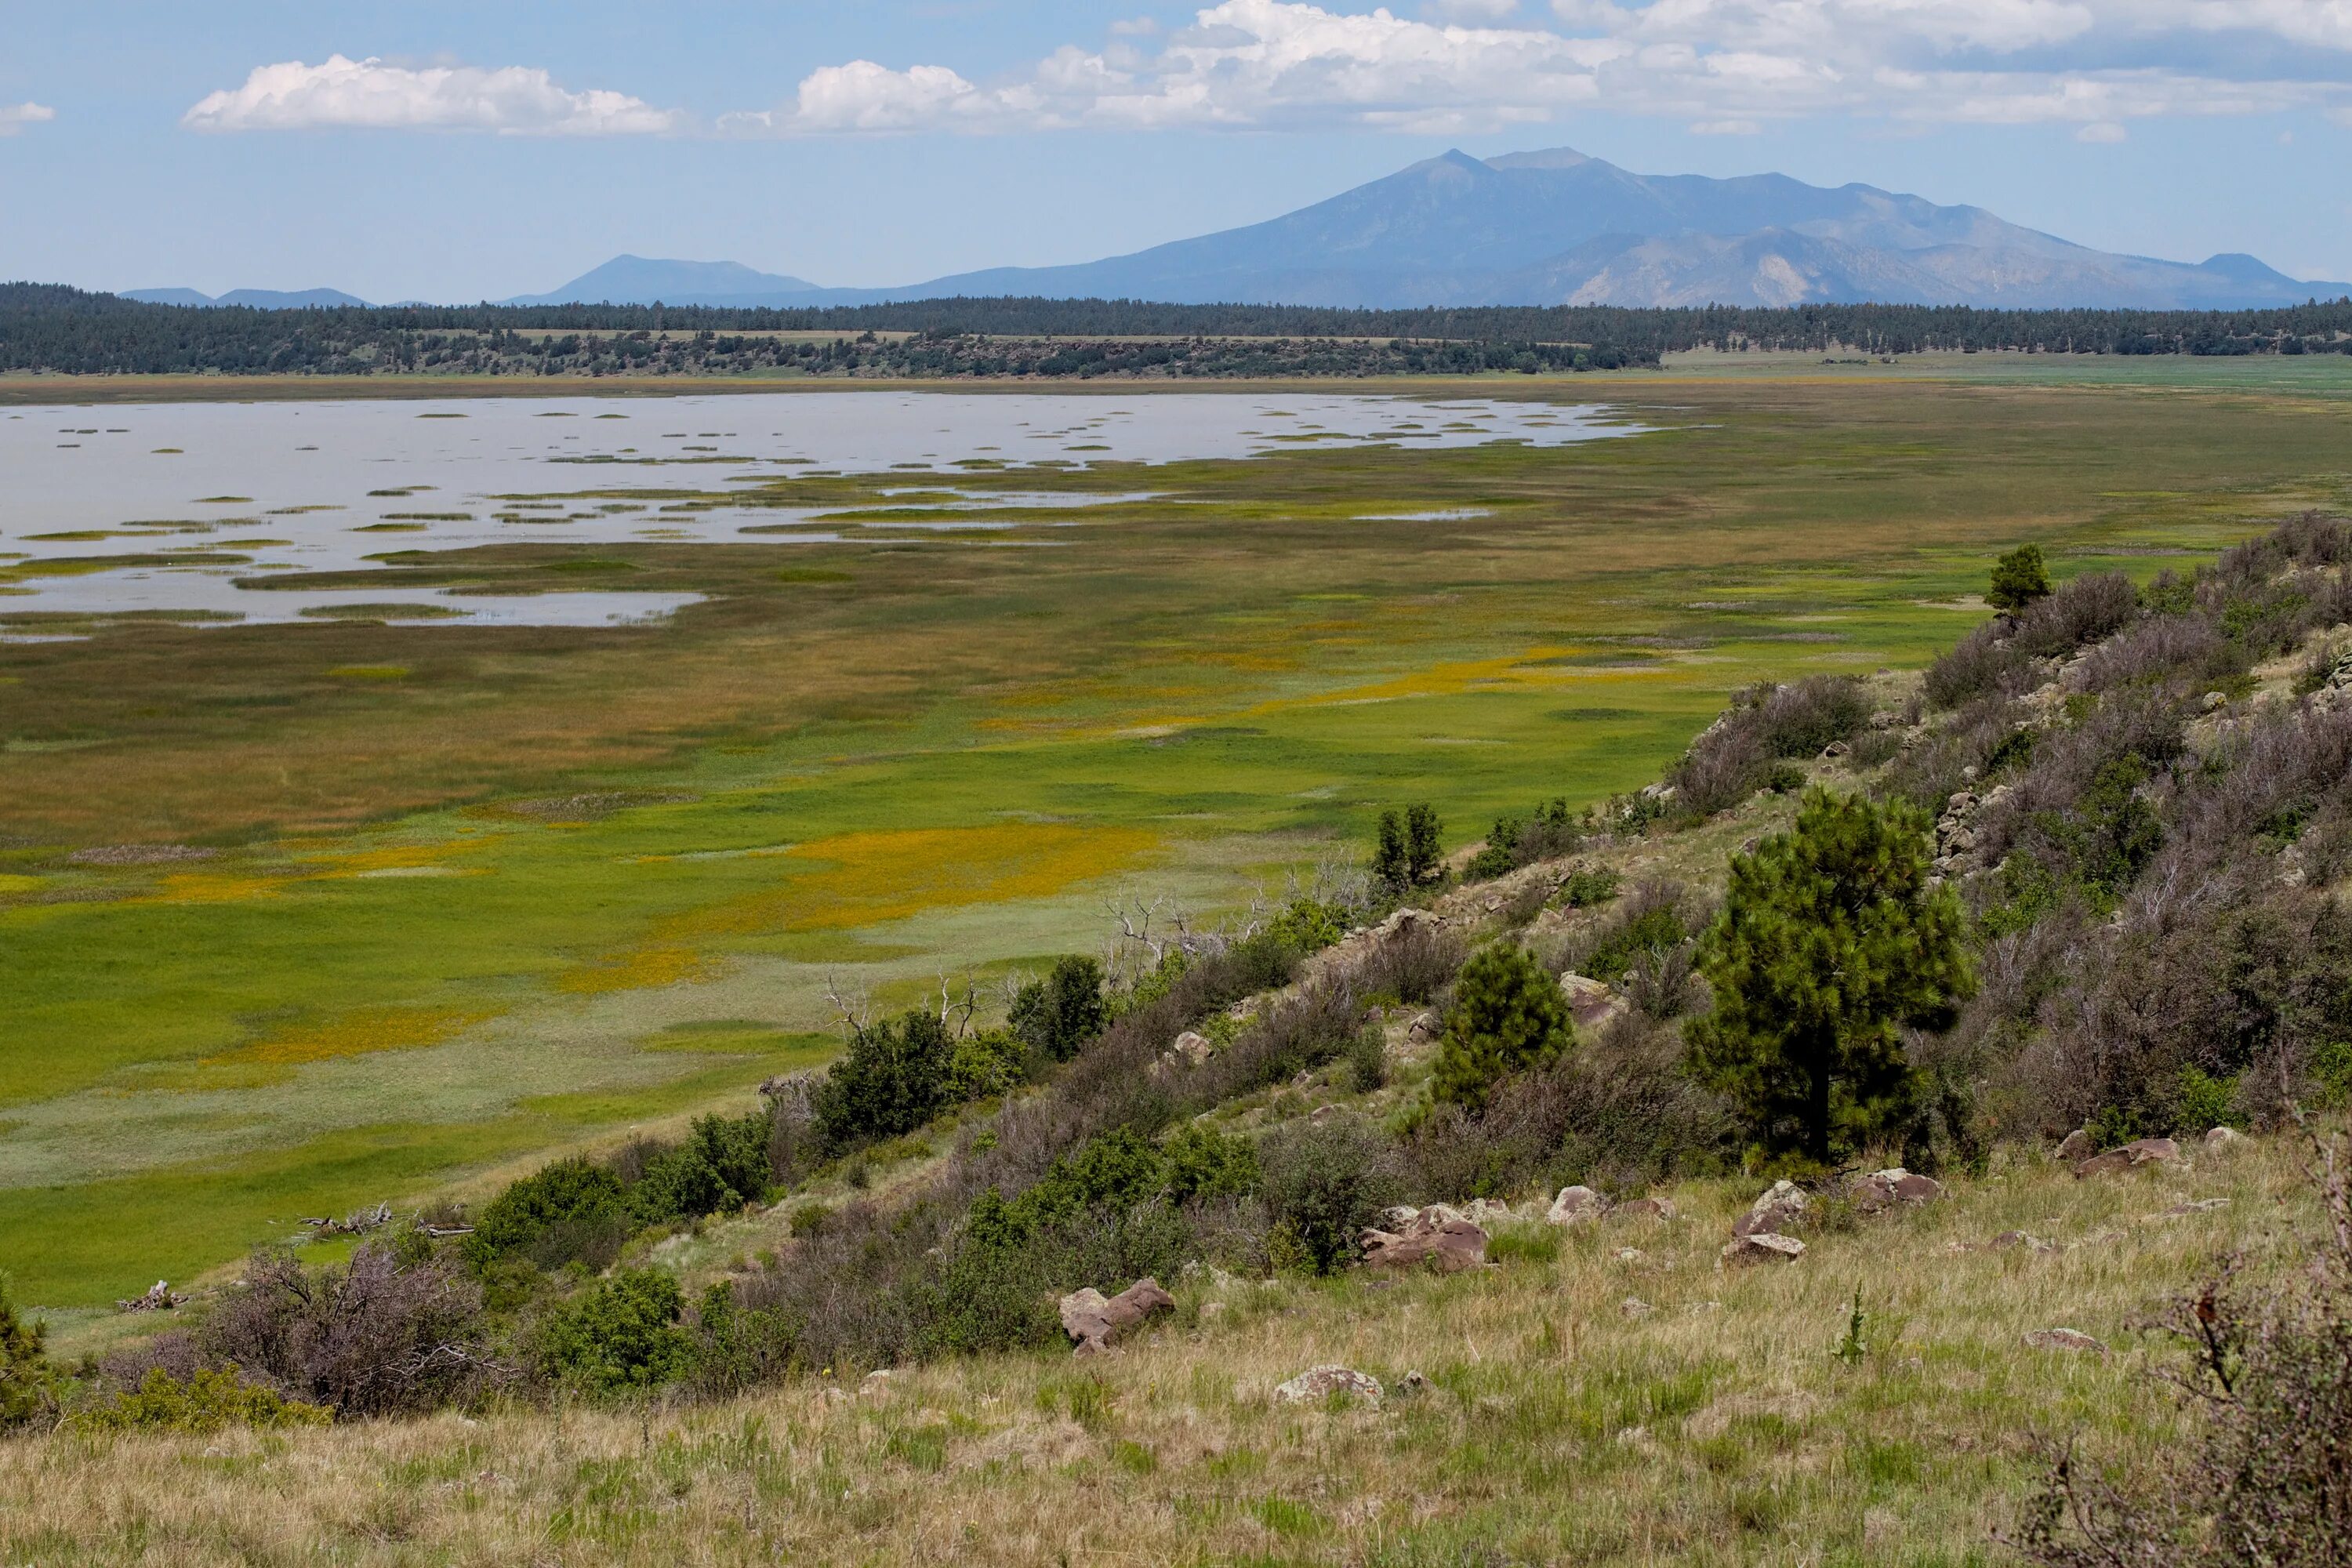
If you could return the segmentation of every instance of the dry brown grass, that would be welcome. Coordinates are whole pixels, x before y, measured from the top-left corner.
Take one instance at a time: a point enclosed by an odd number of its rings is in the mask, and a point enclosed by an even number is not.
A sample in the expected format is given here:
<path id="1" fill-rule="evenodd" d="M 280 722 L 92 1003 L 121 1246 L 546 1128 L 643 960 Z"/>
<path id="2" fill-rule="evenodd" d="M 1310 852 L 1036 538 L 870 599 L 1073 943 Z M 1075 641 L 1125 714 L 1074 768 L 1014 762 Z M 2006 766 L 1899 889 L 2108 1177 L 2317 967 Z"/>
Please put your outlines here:
<path id="1" fill-rule="evenodd" d="M 1993 1541 L 2037 1476 L 2034 1434 L 2074 1435 L 2103 1458 L 2147 1454 L 2184 1437 L 2190 1420 L 2141 1374 L 2164 1352 L 2130 1327 L 2228 1245 L 2249 1247 L 2257 1271 L 2286 1267 L 2286 1232 L 2311 1218 L 2292 1151 L 2265 1143 L 2170 1171 L 2086 1183 L 2030 1158 L 1923 1210 L 1818 1237 L 1798 1265 L 1724 1274 L 1715 1251 L 1754 1184 L 1691 1184 L 1675 1191 L 1685 1219 L 1575 1232 L 1549 1258 L 1547 1230 L 1481 1276 L 1183 1283 L 1177 1320 L 1105 1360 L 1017 1356 L 905 1370 L 861 1387 L 819 1377 L 730 1403 L 680 1409 L 516 1409 L 290 1434 L 92 1440 L 56 1436 L 0 1443 L 0 1560 L 11 1563 L 945 1563 L 1138 1562 L 1784 1563 L 1956 1563 L 2000 1560 Z M 1270 1389 L 1306 1366 L 1330 1361 L 1394 1381 L 1420 1370 L 1434 1386 L 1380 1409 L 1278 1406 Z M 2024 1333 L 2063 1325 L 2112 1346 L 2108 1356 L 2026 1349 Z M 1858 1361 L 1832 1356 L 1857 1287 L 1870 1323 Z M 2063 1249 L 1986 1251 L 1980 1244 L 2020 1227 Z M 2177 1205 L 2215 1196 L 2228 1207 L 2170 1215 Z"/>

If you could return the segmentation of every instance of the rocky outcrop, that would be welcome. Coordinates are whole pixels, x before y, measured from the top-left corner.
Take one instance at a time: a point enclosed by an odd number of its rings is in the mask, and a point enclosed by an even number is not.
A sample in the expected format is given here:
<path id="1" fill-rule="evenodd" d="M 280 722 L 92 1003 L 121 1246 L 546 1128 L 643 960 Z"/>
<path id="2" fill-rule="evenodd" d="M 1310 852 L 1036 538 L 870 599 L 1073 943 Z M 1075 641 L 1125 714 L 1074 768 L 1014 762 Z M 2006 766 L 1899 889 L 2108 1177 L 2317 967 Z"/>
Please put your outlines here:
<path id="1" fill-rule="evenodd" d="M 1567 997 L 1571 1016 L 1578 1029 L 1588 1034 L 1598 1033 L 1630 1009 L 1630 1002 L 1604 982 L 1570 972 L 1560 975 L 1560 984 Z"/>
<path id="2" fill-rule="evenodd" d="M 1076 1354 L 1097 1353 L 1108 1348 L 1114 1336 L 1144 1321 L 1154 1313 L 1174 1309 L 1174 1300 L 1153 1278 L 1146 1277 L 1114 1297 L 1105 1298 L 1099 1291 L 1088 1287 L 1062 1298 L 1059 1304 L 1060 1321 L 1074 1342 Z"/>
<path id="3" fill-rule="evenodd" d="M 1661 1222 L 1672 1221 L 1678 1216 L 1678 1211 L 1671 1200 L 1660 1197 L 1649 1197 L 1631 1200 L 1610 1207 L 1606 1216 L 1612 1222 L 1647 1220 Z"/>
<path id="4" fill-rule="evenodd" d="M 1273 1394 L 1277 1403 L 1295 1405 L 1318 1403 L 1339 1396 L 1378 1406 L 1385 1395 L 1381 1383 L 1368 1374 L 1344 1366 L 1328 1364 L 1316 1366 L 1277 1385 Z"/>
<path id="5" fill-rule="evenodd" d="M 1365 1268 L 1399 1268 L 1427 1265 L 1447 1274 L 1485 1266 L 1488 1233 L 1479 1225 L 1440 1205 L 1420 1211 L 1399 1233 L 1370 1228 L 1360 1235 Z M 1447 1217 L 1433 1218 L 1441 1209 Z"/>
<path id="6" fill-rule="evenodd" d="M 1180 1061 L 1192 1066 L 1198 1066 L 1208 1058 L 1215 1049 L 1213 1042 L 1198 1031 L 1185 1030 L 1175 1038 L 1164 1058 L 1171 1062 Z"/>
<path id="7" fill-rule="evenodd" d="M 2058 1146 L 2055 1156 L 2059 1161 L 2070 1163 L 2076 1163 L 2096 1152 L 2095 1142 L 2087 1128 L 2078 1128 L 2067 1134 Z"/>
<path id="8" fill-rule="evenodd" d="M 2247 1142 L 2246 1136 L 2235 1129 L 2225 1126 L 2217 1126 L 2205 1133 L 2202 1142 L 2208 1152 L 2226 1152 Z"/>

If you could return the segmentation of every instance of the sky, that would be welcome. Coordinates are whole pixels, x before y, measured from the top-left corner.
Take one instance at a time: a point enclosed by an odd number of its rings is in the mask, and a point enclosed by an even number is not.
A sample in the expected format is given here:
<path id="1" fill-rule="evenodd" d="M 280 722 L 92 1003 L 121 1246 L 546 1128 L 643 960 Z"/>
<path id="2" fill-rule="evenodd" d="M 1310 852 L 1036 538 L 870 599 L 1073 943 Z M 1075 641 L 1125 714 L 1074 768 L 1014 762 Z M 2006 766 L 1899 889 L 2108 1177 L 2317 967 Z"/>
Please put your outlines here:
<path id="1" fill-rule="evenodd" d="M 2244 250 L 2300 279 L 2352 279 L 2352 0 L 1441 0 L 1076 4 L 1063 0 L 667 0 L 659 5 L 606 1 L 0 0 L 0 276 L 102 288 L 339 288 L 371 300 L 469 300 L 550 289 L 616 254 L 739 262 L 832 286 L 892 286 L 980 267 L 1078 262 L 1273 216 L 1456 146 L 1477 156 L 1563 144 L 1647 174 L 1788 174 L 1820 184 L 1865 184 L 1967 205 L 2100 248 L 2187 260 Z"/>

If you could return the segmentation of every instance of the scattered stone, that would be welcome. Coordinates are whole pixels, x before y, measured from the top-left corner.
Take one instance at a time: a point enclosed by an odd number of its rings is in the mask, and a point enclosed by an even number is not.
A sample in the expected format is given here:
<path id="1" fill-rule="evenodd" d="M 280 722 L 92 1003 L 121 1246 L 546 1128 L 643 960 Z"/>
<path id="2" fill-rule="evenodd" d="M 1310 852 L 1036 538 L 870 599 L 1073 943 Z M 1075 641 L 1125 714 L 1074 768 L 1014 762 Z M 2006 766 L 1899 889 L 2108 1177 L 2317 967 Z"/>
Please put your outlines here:
<path id="1" fill-rule="evenodd" d="M 1497 1224 L 1515 1222 L 1522 1218 L 1508 1204 L 1481 1198 L 1473 1200 L 1464 1210 L 1464 1217 L 1474 1224 L 1489 1228 Z"/>
<path id="2" fill-rule="evenodd" d="M 2165 1217 L 2182 1216 L 2197 1214 L 2211 1212 L 2229 1206 L 2231 1200 L 2226 1197 L 2216 1197 L 2200 1201 L 2185 1201 L 2164 1212 Z"/>
<path id="3" fill-rule="evenodd" d="M 1671 1200 L 1664 1198 L 1640 1198 L 1615 1205 L 1609 1210 L 1607 1217 L 1612 1221 L 1645 1218 L 1664 1222 L 1676 1219 L 1678 1212 Z"/>
<path id="4" fill-rule="evenodd" d="M 1825 760 L 1834 760 L 1843 758 L 1850 754 L 1851 748 L 1848 742 L 1841 740 L 1830 742 L 1821 752 L 1821 759 Z"/>
<path id="5" fill-rule="evenodd" d="M 167 1280 L 160 1279 L 139 1298 L 117 1300 L 117 1308 L 123 1312 L 170 1310 L 185 1302 L 186 1297 L 170 1290 Z"/>
<path id="6" fill-rule="evenodd" d="M 1606 1215 L 1610 1207 L 1608 1200 L 1593 1189 L 1580 1184 L 1562 1188 L 1552 1203 L 1546 1215 L 1548 1223 L 1560 1227 L 1598 1221 Z"/>
<path id="7" fill-rule="evenodd" d="M 1767 1262 L 1789 1263 L 1798 1260 L 1806 1251 L 1805 1244 L 1796 1238 L 1769 1232 L 1755 1232 L 1737 1237 L 1723 1248 L 1720 1257 L 1725 1264 L 1737 1267 Z"/>
<path id="8" fill-rule="evenodd" d="M 2136 1169 L 2147 1164 L 2170 1163 L 2179 1158 L 2179 1146 L 2168 1137 L 2139 1140 L 2084 1160 L 2075 1166 L 2074 1174 L 2079 1179 L 2112 1173 Z"/>
<path id="9" fill-rule="evenodd" d="M 1379 1230 L 1366 1230 L 1360 1238 L 1364 1250 L 1363 1263 L 1367 1268 L 1395 1268 L 1431 1263 L 1441 1272 L 1452 1273 L 1485 1266 L 1488 1232 L 1468 1218 L 1451 1218 L 1433 1225 L 1428 1222 L 1433 1212 L 1447 1207 L 1439 1204 L 1424 1210 L 1402 1236 Z"/>
<path id="10" fill-rule="evenodd" d="M 2023 1248 L 2033 1253 L 2045 1253 L 2057 1251 L 2056 1244 L 2037 1237 L 2022 1230 L 2010 1230 L 1998 1235 L 1990 1245 L 1994 1251 L 2004 1251 Z"/>
<path id="11" fill-rule="evenodd" d="M 1409 1042 L 1417 1044 L 1435 1039 L 1442 1031 L 1442 1018 L 1435 1010 L 1427 1010 L 1416 1016 L 1408 1026 L 1407 1037 Z"/>
<path id="12" fill-rule="evenodd" d="M 1790 1180 L 1782 1179 L 1756 1199 L 1749 1211 L 1734 1224 L 1734 1237 L 1760 1233 L 1787 1234 L 1801 1226 L 1810 1216 L 1811 1203 L 1807 1194 Z"/>
<path id="13" fill-rule="evenodd" d="M 1633 1319 L 1644 1318 L 1653 1314 L 1655 1310 L 1652 1305 L 1636 1297 L 1628 1296 L 1621 1304 L 1621 1310 L 1624 1316 Z"/>
<path id="14" fill-rule="evenodd" d="M 1379 1382 L 1366 1373 L 1339 1365 L 1318 1365 L 1278 1385 L 1274 1392 L 1276 1401 L 1286 1404 L 1307 1404 L 1321 1402 L 1336 1394 L 1378 1406 L 1383 1401 L 1384 1392 Z"/>
<path id="15" fill-rule="evenodd" d="M 1220 1300 L 1210 1300 L 1202 1304 L 1199 1314 L 1201 1321 L 1205 1323 L 1223 1317 L 1228 1311 L 1228 1303 Z"/>
<path id="16" fill-rule="evenodd" d="M 1409 1205 L 1397 1205 L 1382 1210 L 1381 1216 L 1383 1228 L 1401 1233 L 1414 1221 L 1421 1212 L 1419 1208 Z"/>
<path id="17" fill-rule="evenodd" d="M 2227 1126 L 2218 1126 L 2207 1131 L 2202 1141 L 2205 1148 L 2210 1152 L 2221 1152 L 2248 1142 L 2245 1135 L 2237 1130 Z"/>
<path id="18" fill-rule="evenodd" d="M 2089 1352 L 2105 1355 L 2106 1348 L 2101 1342 L 2086 1333 L 2071 1328 L 2054 1328 L 2027 1332 L 2023 1337 L 2023 1342 L 2030 1348 Z"/>
<path id="19" fill-rule="evenodd" d="M 1468 1217 L 1462 1210 L 1451 1205 L 1437 1203 L 1426 1206 L 1418 1211 L 1418 1223 L 1432 1228 L 1454 1221 Z"/>
<path id="20" fill-rule="evenodd" d="M 2056 1150 L 2056 1159 L 2070 1163 L 2076 1163 L 2096 1152 L 2092 1136 L 2086 1128 L 2078 1128 L 2067 1135 Z"/>
<path id="21" fill-rule="evenodd" d="M 1116 1333 L 1142 1322 L 1155 1312 L 1174 1309 L 1174 1299 L 1153 1279 L 1146 1276 L 1116 1297 L 1107 1298 L 1090 1287 L 1063 1297 L 1059 1303 L 1060 1321 L 1073 1341 L 1076 1354 L 1097 1353 L 1106 1349 Z"/>
<path id="22" fill-rule="evenodd" d="M 2217 710 L 2227 705 L 2227 699 L 2224 693 L 2219 690 L 2210 690 L 2204 694 L 2200 706 L 2202 711 L 2210 713 Z"/>
<path id="23" fill-rule="evenodd" d="M 1645 1255 L 1641 1249 L 1631 1247 L 1624 1247 L 1617 1250 L 1614 1255 L 1617 1261 L 1625 1264 L 1637 1264 L 1644 1260 Z"/>

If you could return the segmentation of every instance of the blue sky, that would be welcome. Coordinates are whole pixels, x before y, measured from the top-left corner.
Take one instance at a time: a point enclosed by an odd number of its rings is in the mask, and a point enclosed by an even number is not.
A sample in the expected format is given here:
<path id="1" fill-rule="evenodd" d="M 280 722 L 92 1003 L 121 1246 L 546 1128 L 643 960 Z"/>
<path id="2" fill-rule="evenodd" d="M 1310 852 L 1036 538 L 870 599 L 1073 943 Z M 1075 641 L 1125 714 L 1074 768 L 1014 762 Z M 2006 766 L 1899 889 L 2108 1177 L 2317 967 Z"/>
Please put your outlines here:
<path id="1" fill-rule="evenodd" d="M 1270 216 L 1455 145 L 1479 155 L 1565 143 L 1644 173 L 1787 173 L 1824 184 L 1857 181 L 1967 204 L 2097 247 L 2185 259 L 2244 249 L 2300 278 L 2352 277 L 2352 0 L 1396 0 L 1384 10 L 1349 0 L 1094 5 L 995 0 L 832 0 L 832 4 L 508 0 L 385 4 L 0 0 L 0 275 L 104 287 L 340 287 L 372 299 L 497 297 L 551 288 L 616 253 L 739 261 L 828 284 L 897 284 L 979 266 L 1077 261 Z"/>

